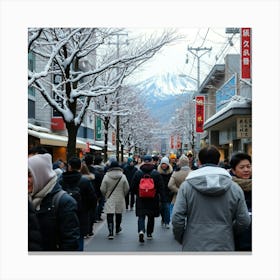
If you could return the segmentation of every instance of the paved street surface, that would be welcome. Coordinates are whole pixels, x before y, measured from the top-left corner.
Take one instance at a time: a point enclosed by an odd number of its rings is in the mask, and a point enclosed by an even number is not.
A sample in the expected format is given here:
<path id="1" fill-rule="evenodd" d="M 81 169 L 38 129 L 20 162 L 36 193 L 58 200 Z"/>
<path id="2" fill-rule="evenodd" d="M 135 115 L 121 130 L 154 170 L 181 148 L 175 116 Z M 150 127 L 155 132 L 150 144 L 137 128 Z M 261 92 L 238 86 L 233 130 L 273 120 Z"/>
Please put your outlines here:
<path id="1" fill-rule="evenodd" d="M 126 211 L 123 215 L 122 227 L 122 231 L 112 240 L 107 239 L 108 234 L 107 223 L 104 215 L 104 220 L 102 223 L 98 223 L 94 225 L 94 236 L 93 236 L 85 240 L 84 252 L 100 253 L 104 252 L 105 253 L 132 253 L 134 252 L 138 254 L 142 252 L 146 253 L 149 252 L 159 252 L 164 253 L 181 252 L 181 245 L 174 239 L 171 226 L 170 225 L 170 229 L 162 228 L 160 223 L 161 217 L 156 218 L 155 223 L 155 227 L 152 240 L 147 240 L 145 235 L 145 243 L 140 243 L 138 239 L 137 224 L 138 219 L 135 215 L 135 211 Z"/>

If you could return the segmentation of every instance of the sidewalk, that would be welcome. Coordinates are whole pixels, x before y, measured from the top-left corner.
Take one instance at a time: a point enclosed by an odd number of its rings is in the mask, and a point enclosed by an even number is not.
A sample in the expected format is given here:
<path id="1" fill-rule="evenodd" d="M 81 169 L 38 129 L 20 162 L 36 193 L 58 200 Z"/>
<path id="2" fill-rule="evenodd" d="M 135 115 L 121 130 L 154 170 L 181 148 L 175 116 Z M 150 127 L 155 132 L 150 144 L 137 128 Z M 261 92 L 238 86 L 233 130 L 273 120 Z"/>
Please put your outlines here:
<path id="1" fill-rule="evenodd" d="M 135 215 L 135 211 L 126 211 L 123 215 L 122 227 L 122 231 L 112 240 L 107 240 L 108 232 L 106 218 L 104 215 L 104 221 L 100 223 L 94 224 L 94 236 L 91 237 L 85 240 L 85 252 L 100 253 L 107 253 L 111 252 L 116 253 L 132 253 L 134 252 L 138 254 L 142 252 L 153 252 L 155 253 L 160 252 L 162 253 L 181 252 L 181 245 L 174 239 L 172 231 L 172 226 L 168 229 L 161 227 L 161 217 L 155 218 L 155 226 L 152 240 L 147 240 L 145 235 L 145 243 L 140 243 L 138 239 L 137 224 L 138 219 Z"/>

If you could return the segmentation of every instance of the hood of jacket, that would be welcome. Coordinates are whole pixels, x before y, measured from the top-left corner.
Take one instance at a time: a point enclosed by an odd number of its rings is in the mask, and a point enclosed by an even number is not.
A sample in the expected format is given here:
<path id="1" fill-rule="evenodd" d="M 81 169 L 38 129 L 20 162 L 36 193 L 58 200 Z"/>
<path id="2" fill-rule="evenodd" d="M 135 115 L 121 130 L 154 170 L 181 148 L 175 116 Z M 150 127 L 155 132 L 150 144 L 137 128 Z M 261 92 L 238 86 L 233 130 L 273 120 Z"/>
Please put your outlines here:
<path id="1" fill-rule="evenodd" d="M 122 177 L 123 173 L 123 170 L 121 168 L 117 167 L 116 168 L 112 168 L 108 170 L 106 174 L 107 174 L 108 177 L 114 179 L 114 180 L 116 179 L 120 179 L 118 178 Z"/>
<path id="2" fill-rule="evenodd" d="M 192 187 L 201 193 L 208 196 L 219 196 L 224 194 L 230 187 L 232 183 L 232 178 L 230 174 L 224 169 L 220 167 L 214 166 L 203 166 L 198 169 L 190 172 L 186 180 Z"/>

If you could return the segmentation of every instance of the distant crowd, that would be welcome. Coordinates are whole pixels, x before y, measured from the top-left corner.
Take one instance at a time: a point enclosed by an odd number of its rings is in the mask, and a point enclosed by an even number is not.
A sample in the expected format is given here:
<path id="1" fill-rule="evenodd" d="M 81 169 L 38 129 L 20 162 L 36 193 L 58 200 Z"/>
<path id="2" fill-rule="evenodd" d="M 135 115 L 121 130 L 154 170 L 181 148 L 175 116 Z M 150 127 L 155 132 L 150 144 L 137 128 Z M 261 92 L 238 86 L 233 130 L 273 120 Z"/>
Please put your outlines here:
<path id="1" fill-rule="evenodd" d="M 102 157 L 88 154 L 83 158 L 73 157 L 66 162 L 59 160 L 53 161 L 52 156 L 41 146 L 30 149 L 28 157 L 28 251 L 84 251 L 84 240 L 94 235 L 94 224 L 101 222 L 105 219 L 108 230 L 108 240 L 113 240 L 116 234 L 120 234 L 122 230 L 123 216 L 124 211 L 134 211 L 137 218 L 138 234 L 139 243 L 145 243 L 145 239 L 153 239 L 155 220 L 159 216 L 163 228 L 172 230 L 175 238 L 182 246 L 182 251 L 198 252 L 213 251 L 252 251 L 252 201 L 252 177 L 251 156 L 243 152 L 235 152 L 229 160 L 220 161 L 220 154 L 217 148 L 210 146 L 205 147 L 200 150 L 196 160 L 191 150 L 179 157 L 172 153 L 164 156 L 156 155 L 145 155 L 141 157 L 128 157 L 124 163 L 119 163 L 114 156 L 104 163 Z"/>

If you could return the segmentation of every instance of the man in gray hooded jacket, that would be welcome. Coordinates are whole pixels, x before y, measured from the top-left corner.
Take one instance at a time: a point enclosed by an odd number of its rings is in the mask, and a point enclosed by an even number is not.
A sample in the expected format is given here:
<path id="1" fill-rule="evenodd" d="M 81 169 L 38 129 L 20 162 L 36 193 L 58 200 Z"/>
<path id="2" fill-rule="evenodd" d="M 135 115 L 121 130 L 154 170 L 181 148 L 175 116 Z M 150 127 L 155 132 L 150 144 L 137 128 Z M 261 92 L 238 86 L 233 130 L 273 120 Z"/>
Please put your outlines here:
<path id="1" fill-rule="evenodd" d="M 173 227 L 173 231 L 175 238 L 182 246 L 182 251 L 235 251 L 234 240 L 234 231 L 239 232 L 247 228 L 250 224 L 250 218 L 242 190 L 237 184 L 233 182 L 229 173 L 224 169 L 218 166 L 220 157 L 220 153 L 214 146 L 201 149 L 198 156 L 200 165 L 200 168 L 190 173 L 179 189 L 173 211 L 172 221 Z"/>

